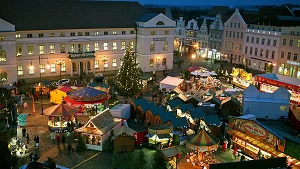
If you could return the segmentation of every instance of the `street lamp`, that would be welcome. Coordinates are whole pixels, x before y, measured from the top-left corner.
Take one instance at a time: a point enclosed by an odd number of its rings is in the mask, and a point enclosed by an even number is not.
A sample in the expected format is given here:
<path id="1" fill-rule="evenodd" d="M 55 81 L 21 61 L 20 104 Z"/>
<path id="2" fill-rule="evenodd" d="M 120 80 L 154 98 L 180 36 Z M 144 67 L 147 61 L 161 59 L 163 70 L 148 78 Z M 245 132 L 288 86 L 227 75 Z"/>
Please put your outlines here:
<path id="1" fill-rule="evenodd" d="M 61 80 L 61 66 L 65 64 L 64 59 L 63 61 L 61 60 L 57 61 L 56 60 L 56 64 L 60 66 L 60 82 Z"/>
<path id="2" fill-rule="evenodd" d="M 104 56 L 100 59 L 103 63 L 104 69 L 104 73 L 105 71 L 105 64 L 108 59 L 108 57 L 106 56 Z"/>

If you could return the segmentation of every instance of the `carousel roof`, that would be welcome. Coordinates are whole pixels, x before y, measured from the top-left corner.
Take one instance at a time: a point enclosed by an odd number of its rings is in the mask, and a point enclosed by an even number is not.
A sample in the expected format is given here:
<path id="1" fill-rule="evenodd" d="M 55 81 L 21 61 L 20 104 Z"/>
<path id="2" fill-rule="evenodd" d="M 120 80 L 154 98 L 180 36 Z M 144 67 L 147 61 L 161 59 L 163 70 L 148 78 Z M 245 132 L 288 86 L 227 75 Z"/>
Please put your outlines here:
<path id="1" fill-rule="evenodd" d="M 92 88 L 93 87 L 84 87 L 80 89 L 79 90 L 74 92 L 70 94 L 66 97 L 63 99 L 67 102 L 76 104 L 77 103 L 82 104 L 86 103 L 89 104 L 96 103 L 100 103 L 105 101 L 109 99 L 110 97 L 106 92 Z"/>
<path id="2" fill-rule="evenodd" d="M 86 87 L 82 88 L 79 90 L 70 94 L 69 96 L 74 97 L 94 97 L 103 95 L 107 94 L 105 92 L 95 89 L 91 87 Z"/>
<path id="3" fill-rule="evenodd" d="M 44 114 L 46 115 L 53 116 L 70 116 L 80 111 L 79 110 L 77 107 L 76 107 L 65 104 L 62 104 L 61 102 L 61 104 L 53 106 L 44 110 Z"/>
<path id="4" fill-rule="evenodd" d="M 219 139 L 211 135 L 207 134 L 207 133 L 204 129 L 200 129 L 202 130 L 196 134 L 192 135 L 189 136 L 187 140 L 188 143 L 196 146 L 210 146 L 217 145 L 219 143 Z"/>

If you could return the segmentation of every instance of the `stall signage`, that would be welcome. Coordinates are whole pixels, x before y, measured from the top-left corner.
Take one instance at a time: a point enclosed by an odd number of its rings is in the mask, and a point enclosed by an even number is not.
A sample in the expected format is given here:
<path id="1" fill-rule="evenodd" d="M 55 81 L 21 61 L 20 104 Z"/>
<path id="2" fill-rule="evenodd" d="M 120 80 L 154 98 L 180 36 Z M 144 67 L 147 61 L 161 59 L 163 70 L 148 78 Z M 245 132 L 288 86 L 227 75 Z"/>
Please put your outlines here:
<path id="1" fill-rule="evenodd" d="M 267 134 L 265 130 L 257 124 L 256 124 L 249 122 L 245 122 L 244 124 L 244 128 L 251 133 L 257 136 L 263 137 L 264 136 Z"/>

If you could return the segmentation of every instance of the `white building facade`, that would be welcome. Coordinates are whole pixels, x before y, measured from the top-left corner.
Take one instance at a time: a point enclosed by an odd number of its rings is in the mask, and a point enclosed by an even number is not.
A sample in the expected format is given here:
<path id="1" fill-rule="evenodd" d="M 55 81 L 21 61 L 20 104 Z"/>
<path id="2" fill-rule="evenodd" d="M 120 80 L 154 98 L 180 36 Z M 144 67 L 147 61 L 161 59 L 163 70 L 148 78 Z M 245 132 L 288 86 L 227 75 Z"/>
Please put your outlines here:
<path id="1" fill-rule="evenodd" d="M 208 45 L 209 33 L 208 26 L 206 22 L 206 20 L 205 18 L 199 30 L 198 35 L 199 47 L 200 51 L 199 51 L 201 56 L 204 57 L 207 55 Z"/>
<path id="2" fill-rule="evenodd" d="M 223 37 L 224 25 L 220 14 L 219 13 L 216 17 L 215 21 L 210 25 L 209 32 L 209 42 L 208 47 L 209 45 L 208 52 L 208 58 L 213 59 L 220 60 L 221 53 L 221 49 Z"/>

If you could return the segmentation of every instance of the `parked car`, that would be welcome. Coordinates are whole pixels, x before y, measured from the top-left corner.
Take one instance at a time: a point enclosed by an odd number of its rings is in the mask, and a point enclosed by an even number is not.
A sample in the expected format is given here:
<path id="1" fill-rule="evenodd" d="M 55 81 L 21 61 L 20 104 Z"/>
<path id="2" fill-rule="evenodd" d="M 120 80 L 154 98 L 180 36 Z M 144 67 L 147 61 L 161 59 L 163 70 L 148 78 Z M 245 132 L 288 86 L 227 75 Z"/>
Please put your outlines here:
<path id="1" fill-rule="evenodd" d="M 53 86 L 58 87 L 60 85 L 61 85 L 65 84 L 70 83 L 70 79 L 60 79 L 62 80 L 54 81 L 52 84 Z"/>

